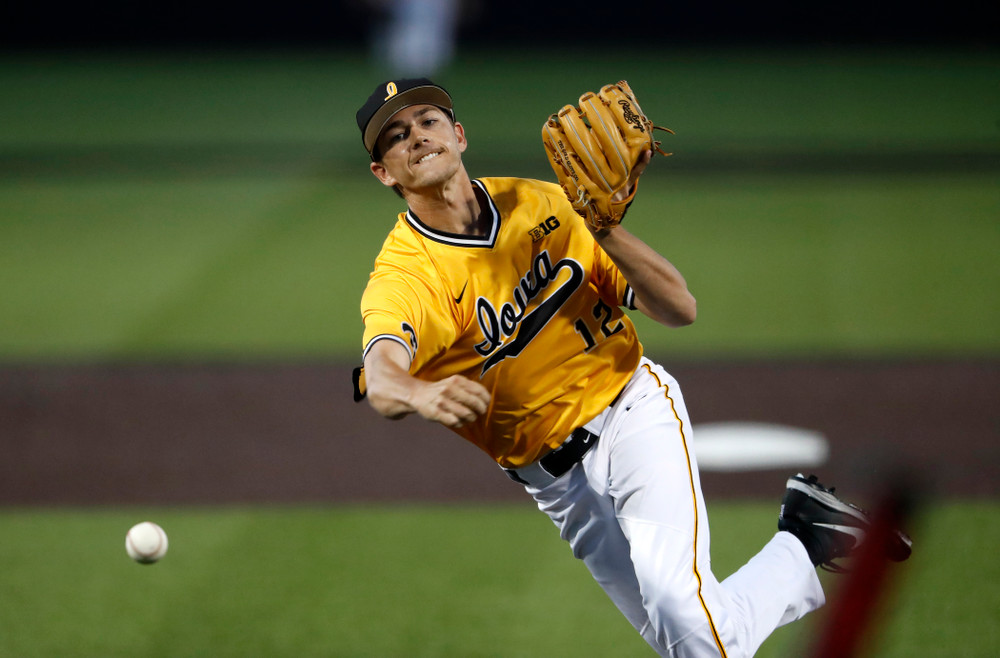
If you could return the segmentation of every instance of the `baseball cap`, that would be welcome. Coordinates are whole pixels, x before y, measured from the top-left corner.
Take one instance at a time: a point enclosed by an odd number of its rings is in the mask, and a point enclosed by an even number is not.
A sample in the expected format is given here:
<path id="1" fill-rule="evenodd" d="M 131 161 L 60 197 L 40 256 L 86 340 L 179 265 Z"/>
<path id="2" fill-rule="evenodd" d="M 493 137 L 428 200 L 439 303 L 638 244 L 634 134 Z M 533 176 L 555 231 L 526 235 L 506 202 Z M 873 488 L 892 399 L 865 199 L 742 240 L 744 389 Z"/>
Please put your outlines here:
<path id="1" fill-rule="evenodd" d="M 384 126 L 394 114 L 400 110 L 413 105 L 428 104 L 442 107 L 454 120 L 454 115 L 452 99 L 446 90 L 425 78 L 390 80 L 377 86 L 365 103 L 358 111 L 356 115 L 357 122 L 362 134 L 363 143 L 368 153 L 372 155 L 376 141 Z"/>

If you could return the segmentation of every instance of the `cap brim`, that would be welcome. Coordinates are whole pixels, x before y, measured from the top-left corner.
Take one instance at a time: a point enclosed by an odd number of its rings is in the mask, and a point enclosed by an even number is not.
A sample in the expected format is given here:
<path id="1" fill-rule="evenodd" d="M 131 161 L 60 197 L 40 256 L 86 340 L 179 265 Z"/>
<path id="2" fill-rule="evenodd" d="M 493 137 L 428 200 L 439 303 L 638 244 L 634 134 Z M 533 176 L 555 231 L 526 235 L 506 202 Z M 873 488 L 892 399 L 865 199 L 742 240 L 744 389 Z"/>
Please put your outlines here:
<path id="1" fill-rule="evenodd" d="M 371 154 L 380 133 L 395 113 L 403 109 L 414 105 L 427 104 L 438 106 L 452 112 L 452 99 L 441 87 L 426 85 L 409 89 L 399 93 L 386 102 L 374 113 L 366 126 L 364 133 L 364 144 L 367 150 Z"/>

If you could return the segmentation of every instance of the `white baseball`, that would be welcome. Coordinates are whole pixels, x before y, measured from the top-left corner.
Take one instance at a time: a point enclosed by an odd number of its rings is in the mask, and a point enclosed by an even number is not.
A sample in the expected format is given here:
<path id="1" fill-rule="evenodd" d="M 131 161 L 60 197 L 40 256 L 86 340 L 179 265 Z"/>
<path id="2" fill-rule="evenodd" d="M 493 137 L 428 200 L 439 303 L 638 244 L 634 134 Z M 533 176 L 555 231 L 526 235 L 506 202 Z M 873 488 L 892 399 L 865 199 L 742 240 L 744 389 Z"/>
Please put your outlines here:
<path id="1" fill-rule="evenodd" d="M 125 545 L 128 555 L 137 562 L 144 564 L 152 564 L 164 557 L 168 548 L 168 539 L 166 534 L 160 526 L 152 522 L 146 521 L 133 526 L 127 533 Z"/>

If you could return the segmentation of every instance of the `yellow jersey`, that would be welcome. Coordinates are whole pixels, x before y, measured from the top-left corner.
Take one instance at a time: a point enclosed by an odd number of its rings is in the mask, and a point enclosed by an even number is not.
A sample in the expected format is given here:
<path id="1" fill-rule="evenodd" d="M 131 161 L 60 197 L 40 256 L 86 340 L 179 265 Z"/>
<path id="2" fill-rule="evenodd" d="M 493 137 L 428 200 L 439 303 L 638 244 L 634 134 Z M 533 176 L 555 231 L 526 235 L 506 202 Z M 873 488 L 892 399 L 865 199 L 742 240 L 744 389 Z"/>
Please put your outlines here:
<path id="1" fill-rule="evenodd" d="M 410 374 L 431 382 L 458 374 L 479 382 L 491 392 L 490 408 L 473 423 L 454 430 L 506 468 L 517 468 L 531 463 L 562 443 L 573 430 L 591 420 L 615 399 L 638 365 L 642 350 L 633 325 L 621 308 L 634 308 L 634 294 L 616 266 L 595 241 L 557 184 L 518 178 L 485 178 L 472 181 L 481 204 L 491 221 L 490 230 L 482 237 L 443 233 L 424 224 L 412 211 L 403 212 L 381 248 L 362 298 L 364 354 L 379 340 L 394 340 L 405 346 L 411 355 Z"/>

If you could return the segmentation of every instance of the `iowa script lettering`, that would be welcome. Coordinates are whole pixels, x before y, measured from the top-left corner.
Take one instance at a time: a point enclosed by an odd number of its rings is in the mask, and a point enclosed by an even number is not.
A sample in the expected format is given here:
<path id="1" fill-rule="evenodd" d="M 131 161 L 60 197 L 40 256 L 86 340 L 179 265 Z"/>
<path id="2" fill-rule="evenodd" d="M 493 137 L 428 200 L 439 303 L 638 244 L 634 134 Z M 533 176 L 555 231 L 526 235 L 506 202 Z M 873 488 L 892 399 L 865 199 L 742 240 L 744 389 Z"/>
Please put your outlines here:
<path id="1" fill-rule="evenodd" d="M 512 293 L 512 301 L 503 303 L 498 313 L 489 300 L 482 297 L 477 298 L 476 309 L 477 321 L 485 339 L 474 347 L 477 353 L 486 358 L 481 375 L 506 358 L 512 358 L 519 355 L 581 285 L 585 279 L 583 266 L 575 260 L 564 258 L 553 265 L 547 251 L 543 251 L 535 257 L 530 271 L 523 276 Z M 569 270 L 569 278 L 555 289 L 548 297 L 534 308 L 531 313 L 526 313 L 529 303 L 556 281 L 563 270 Z M 516 333 L 516 338 L 503 342 Z"/>

